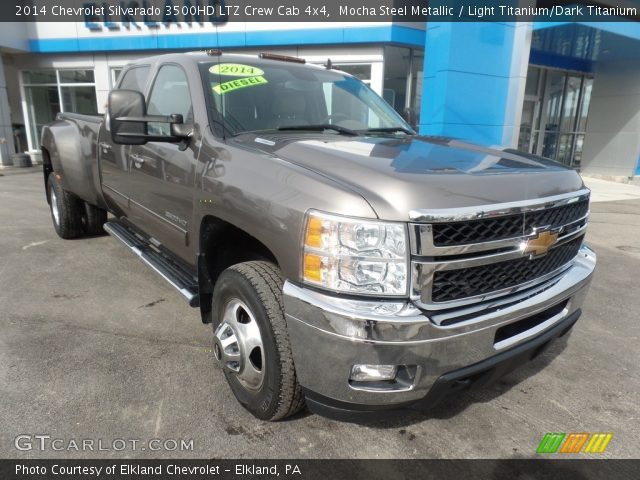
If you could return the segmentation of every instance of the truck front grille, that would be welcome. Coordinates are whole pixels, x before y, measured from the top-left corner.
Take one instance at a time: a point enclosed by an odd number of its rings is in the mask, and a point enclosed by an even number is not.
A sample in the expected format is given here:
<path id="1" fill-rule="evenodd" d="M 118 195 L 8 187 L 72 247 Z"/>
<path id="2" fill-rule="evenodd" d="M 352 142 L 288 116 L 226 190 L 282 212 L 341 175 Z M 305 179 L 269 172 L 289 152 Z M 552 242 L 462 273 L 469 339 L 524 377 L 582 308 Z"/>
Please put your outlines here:
<path id="1" fill-rule="evenodd" d="M 418 305 L 428 310 L 448 310 L 511 295 L 526 289 L 543 287 L 545 282 L 551 282 L 570 265 L 580 250 L 586 229 L 589 210 L 589 191 L 585 189 L 577 192 L 531 201 L 474 208 L 427 210 L 413 210 L 410 215 L 415 222 L 410 225 L 412 264 L 411 296 Z"/>
<path id="2" fill-rule="evenodd" d="M 565 265 L 576 256 L 583 240 L 583 235 L 553 249 L 545 256 L 531 260 L 527 257 L 464 269 L 438 271 L 434 273 L 432 292 L 432 302 L 443 302 L 481 295 L 526 283 L 551 273 Z"/>
<path id="3" fill-rule="evenodd" d="M 545 226 L 557 227 L 568 224 L 582 218 L 588 213 L 589 205 L 588 199 L 568 205 L 537 211 L 477 220 L 433 224 L 433 241 L 436 246 L 452 246 L 499 240 L 520 236 L 536 227 Z"/>

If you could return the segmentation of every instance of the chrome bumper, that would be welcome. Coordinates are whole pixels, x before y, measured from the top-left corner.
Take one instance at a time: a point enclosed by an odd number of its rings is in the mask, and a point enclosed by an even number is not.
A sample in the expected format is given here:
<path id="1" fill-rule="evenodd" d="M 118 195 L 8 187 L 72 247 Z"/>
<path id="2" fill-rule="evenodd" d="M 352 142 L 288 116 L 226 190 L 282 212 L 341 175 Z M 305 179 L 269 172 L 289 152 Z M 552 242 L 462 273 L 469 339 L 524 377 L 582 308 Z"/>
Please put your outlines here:
<path id="1" fill-rule="evenodd" d="M 286 282 L 284 288 L 284 301 L 287 323 L 299 382 L 307 390 L 335 401 L 368 406 L 391 406 L 415 402 L 425 397 L 438 378 L 445 373 L 482 361 L 539 336 L 579 310 L 585 298 L 596 262 L 596 254 L 584 245 L 571 267 L 542 290 L 538 289 L 535 295 L 521 297 L 519 302 L 513 304 L 513 297 L 506 297 L 492 306 L 501 308 L 477 311 L 463 321 L 447 326 L 438 325 L 411 303 L 361 301 L 341 299 Z M 386 386 L 371 388 L 364 382 L 349 382 L 351 367 L 356 364 L 391 365 L 406 366 L 407 380 Z M 496 331 L 501 327 L 544 311 L 566 301 L 563 309 L 532 328 L 496 342 Z"/>

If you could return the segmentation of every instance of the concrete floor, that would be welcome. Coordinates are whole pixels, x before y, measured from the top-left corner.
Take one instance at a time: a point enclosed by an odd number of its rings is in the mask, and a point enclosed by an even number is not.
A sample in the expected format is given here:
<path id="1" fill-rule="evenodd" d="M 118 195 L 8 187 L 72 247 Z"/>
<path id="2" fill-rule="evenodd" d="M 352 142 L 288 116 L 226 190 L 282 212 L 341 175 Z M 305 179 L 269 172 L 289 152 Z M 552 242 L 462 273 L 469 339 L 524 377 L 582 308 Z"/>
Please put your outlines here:
<path id="1" fill-rule="evenodd" d="M 591 190 L 591 198 L 592 202 L 614 201 L 627 200 L 635 200 L 640 199 L 640 186 L 631 184 L 626 184 L 609 181 L 596 178 L 587 177 L 583 177 L 585 183 Z"/>
<path id="2" fill-rule="evenodd" d="M 593 204 L 588 240 L 599 255 L 599 266 L 583 315 L 567 342 L 555 344 L 542 356 L 493 387 L 461 396 L 427 415 L 411 413 L 401 419 L 362 425 L 335 422 L 306 412 L 282 423 L 262 423 L 248 414 L 236 403 L 220 371 L 213 367 L 210 326 L 201 325 L 197 311 L 189 308 L 178 294 L 111 237 L 63 241 L 55 235 L 44 198 L 40 173 L 15 175 L 6 170 L 0 181 L 0 457 L 18 458 L 43 457 L 101 458 L 130 457 L 270 458 L 275 457 L 304 458 L 368 457 L 419 458 L 464 457 L 472 458 L 531 457 L 545 432 L 614 432 L 604 457 L 638 457 L 640 450 L 639 310 L 640 304 L 640 200 L 614 201 Z M 111 448 L 115 439 L 194 439 L 192 452 L 113 451 L 16 451 L 13 440 L 19 434 L 42 435 L 63 439 L 65 448 L 71 440 L 100 439 Z"/>

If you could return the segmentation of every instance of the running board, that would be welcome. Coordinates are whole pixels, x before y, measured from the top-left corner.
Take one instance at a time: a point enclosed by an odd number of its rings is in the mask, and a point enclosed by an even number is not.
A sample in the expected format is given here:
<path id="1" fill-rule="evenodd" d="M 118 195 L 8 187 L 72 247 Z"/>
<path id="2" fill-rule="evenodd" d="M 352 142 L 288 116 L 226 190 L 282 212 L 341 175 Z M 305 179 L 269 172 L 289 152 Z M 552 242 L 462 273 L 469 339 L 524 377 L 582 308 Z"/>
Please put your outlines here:
<path id="1" fill-rule="evenodd" d="M 144 262 L 176 289 L 179 293 L 185 297 L 191 307 L 199 307 L 199 299 L 197 282 L 189 272 L 166 256 L 160 253 L 152 247 L 150 243 L 119 222 L 114 221 L 110 221 L 104 224 L 104 230 L 113 237 L 120 241 L 139 257 Z"/>

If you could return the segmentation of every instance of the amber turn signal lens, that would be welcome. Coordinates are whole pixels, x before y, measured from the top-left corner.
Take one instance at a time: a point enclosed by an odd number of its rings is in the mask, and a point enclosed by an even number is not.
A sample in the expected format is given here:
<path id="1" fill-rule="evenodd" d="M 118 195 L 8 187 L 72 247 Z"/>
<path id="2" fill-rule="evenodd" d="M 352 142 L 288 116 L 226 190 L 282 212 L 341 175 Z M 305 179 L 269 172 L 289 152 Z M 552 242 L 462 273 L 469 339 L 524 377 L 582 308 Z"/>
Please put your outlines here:
<path id="1" fill-rule="evenodd" d="M 322 220 L 317 217 L 310 216 L 307 223 L 305 235 L 305 246 L 319 248 L 322 246 Z"/>
<path id="2" fill-rule="evenodd" d="M 320 256 L 313 254 L 305 253 L 304 258 L 304 279 L 309 281 L 320 282 L 321 280 L 321 276 L 322 260 Z"/>

